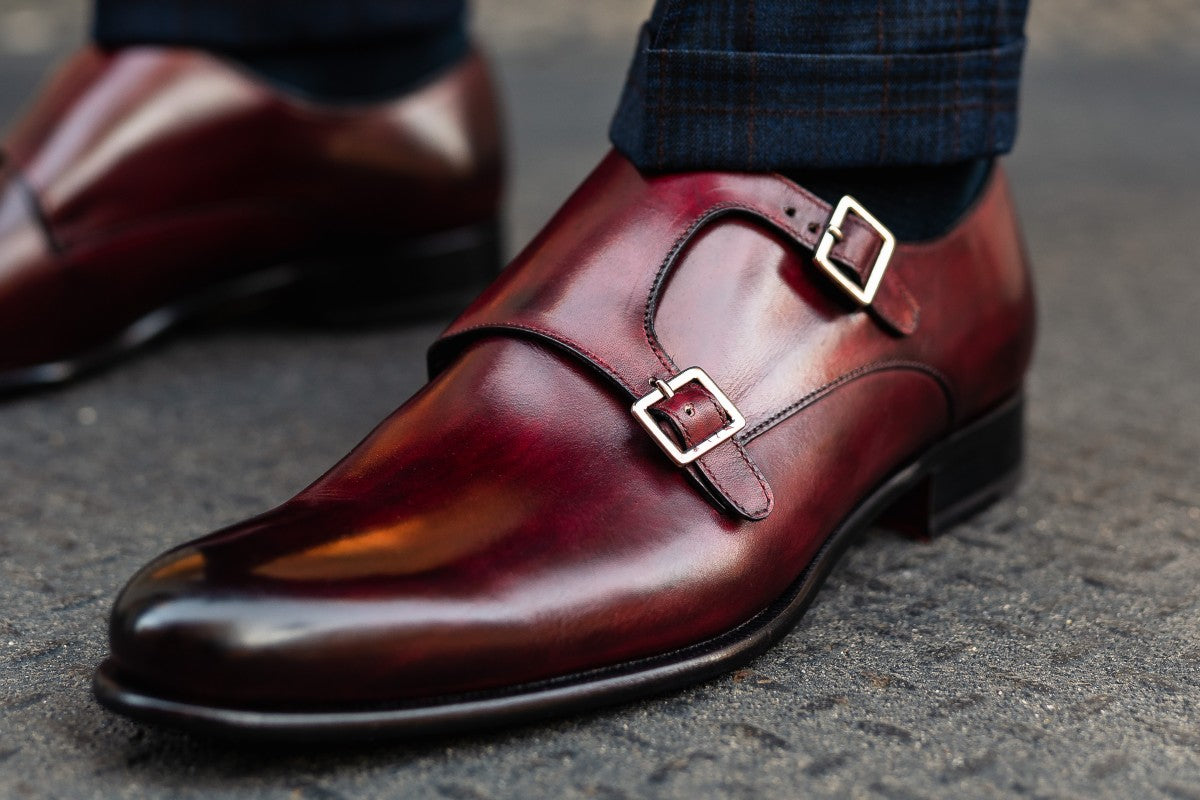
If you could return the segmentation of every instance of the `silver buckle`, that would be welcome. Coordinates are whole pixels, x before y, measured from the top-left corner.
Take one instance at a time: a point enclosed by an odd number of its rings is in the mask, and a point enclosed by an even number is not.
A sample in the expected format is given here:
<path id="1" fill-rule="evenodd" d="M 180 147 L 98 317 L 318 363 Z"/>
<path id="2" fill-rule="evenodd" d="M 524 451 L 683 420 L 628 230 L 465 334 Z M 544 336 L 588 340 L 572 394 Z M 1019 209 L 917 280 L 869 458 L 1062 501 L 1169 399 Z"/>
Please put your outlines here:
<path id="1" fill-rule="evenodd" d="M 841 198 L 820 239 L 814 255 L 814 262 L 841 288 L 860 305 L 865 307 L 871 304 L 881 283 L 894 249 L 896 241 L 892 233 L 857 201 L 848 195 Z M 883 243 L 878 255 L 868 274 L 865 287 L 861 287 L 830 260 L 829 256 L 836 243 L 845 239 L 840 227 L 851 210 L 881 237 Z"/>
<path id="2" fill-rule="evenodd" d="M 684 466 L 694 461 L 733 436 L 745 426 L 746 420 L 729 399 L 704 370 L 698 367 L 690 367 L 667 381 L 654 380 L 655 388 L 634 403 L 631 410 L 635 418 L 677 466 Z M 675 443 L 650 415 L 650 407 L 663 400 L 672 397 L 678 389 L 693 381 L 699 383 L 716 401 L 730 420 L 724 427 L 686 451 L 680 449 Z"/>

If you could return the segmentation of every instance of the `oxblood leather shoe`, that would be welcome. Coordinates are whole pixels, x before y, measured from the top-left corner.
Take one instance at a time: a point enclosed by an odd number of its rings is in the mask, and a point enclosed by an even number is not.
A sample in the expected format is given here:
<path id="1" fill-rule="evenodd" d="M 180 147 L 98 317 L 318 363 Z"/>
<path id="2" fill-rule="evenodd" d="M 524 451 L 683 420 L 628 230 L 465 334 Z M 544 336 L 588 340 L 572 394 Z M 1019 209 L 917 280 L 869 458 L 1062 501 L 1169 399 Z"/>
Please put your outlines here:
<path id="1" fill-rule="evenodd" d="M 7 159 L 0 169 L 0 392 L 59 382 L 149 340 L 176 323 L 238 303 L 268 298 L 310 316 L 349 319 L 461 308 L 499 269 L 495 221 L 500 190 L 502 147 L 495 97 L 482 59 L 476 54 L 397 100 L 370 105 L 322 106 L 287 97 L 220 60 L 199 51 L 137 47 L 108 52 L 89 47 L 73 58 L 52 81 L 2 147 Z"/>
<path id="2" fill-rule="evenodd" d="M 96 693 L 105 706 L 132 716 L 228 734 L 285 737 L 408 734 L 492 725 L 630 698 L 703 679 L 746 661 L 793 627 L 846 543 L 876 520 L 931 534 L 981 508 L 1013 486 L 1021 460 L 1021 389 L 1034 333 L 1030 280 L 1006 182 L 998 167 L 978 203 L 949 233 L 933 242 L 894 245 L 885 228 L 848 199 L 835 210 L 786 179 L 771 175 L 699 173 L 646 178 L 618 155 L 610 155 L 491 288 L 453 324 L 431 350 L 432 381 L 316 483 L 277 509 L 167 553 L 142 570 L 120 594 L 111 621 L 111 657 L 97 672 Z"/>

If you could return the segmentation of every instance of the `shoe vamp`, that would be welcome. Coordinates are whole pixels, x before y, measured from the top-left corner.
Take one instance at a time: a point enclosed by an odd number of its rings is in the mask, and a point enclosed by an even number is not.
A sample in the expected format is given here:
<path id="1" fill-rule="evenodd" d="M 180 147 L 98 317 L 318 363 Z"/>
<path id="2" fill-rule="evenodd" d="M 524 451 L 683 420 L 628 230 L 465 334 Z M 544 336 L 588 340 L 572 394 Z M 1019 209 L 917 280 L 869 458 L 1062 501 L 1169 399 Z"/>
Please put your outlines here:
<path id="1" fill-rule="evenodd" d="M 506 339 L 477 342 L 459 361 L 387 420 L 328 474 L 277 510 L 208 537 L 147 566 L 121 597 L 114 623 L 114 653 L 128 670 L 180 682 L 174 688 L 261 703 L 320 698 L 343 701 L 434 695 L 526 682 L 669 651 L 723 632 L 762 609 L 784 589 L 811 549 L 804 536 L 781 536 L 781 526 L 741 524 L 714 508 L 631 421 L 627 406 L 602 380 L 559 354 L 524 341 Z"/>

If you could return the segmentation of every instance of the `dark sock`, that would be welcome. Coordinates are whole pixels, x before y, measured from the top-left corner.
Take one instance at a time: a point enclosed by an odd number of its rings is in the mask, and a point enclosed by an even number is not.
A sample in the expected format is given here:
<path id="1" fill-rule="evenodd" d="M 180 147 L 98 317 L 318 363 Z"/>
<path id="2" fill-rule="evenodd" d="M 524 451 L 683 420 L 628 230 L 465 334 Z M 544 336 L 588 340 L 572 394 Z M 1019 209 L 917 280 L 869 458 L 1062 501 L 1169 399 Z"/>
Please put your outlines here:
<path id="1" fill-rule="evenodd" d="M 832 205 L 844 195 L 851 195 L 892 231 L 899 240 L 916 241 L 935 237 L 949 229 L 974 201 L 984 186 L 992 164 L 991 158 L 946 165 L 838 169 L 831 170 L 791 171 L 787 176 Z"/>
<path id="2" fill-rule="evenodd" d="M 460 60 L 469 49 L 467 37 L 460 25 L 441 32 L 426 32 L 417 36 L 334 46 L 306 46 L 293 49 L 282 48 L 228 49 L 212 50 L 215 54 L 234 60 L 266 81 L 287 92 L 320 102 L 335 104 L 384 100 L 406 92 Z"/>

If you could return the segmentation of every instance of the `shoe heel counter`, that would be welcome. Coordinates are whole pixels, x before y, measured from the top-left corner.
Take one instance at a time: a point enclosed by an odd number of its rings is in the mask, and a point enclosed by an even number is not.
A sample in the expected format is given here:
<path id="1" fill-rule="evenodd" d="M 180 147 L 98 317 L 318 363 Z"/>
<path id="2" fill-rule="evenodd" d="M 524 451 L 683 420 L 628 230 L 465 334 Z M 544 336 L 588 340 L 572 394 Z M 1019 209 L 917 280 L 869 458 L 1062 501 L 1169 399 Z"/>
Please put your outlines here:
<path id="1" fill-rule="evenodd" d="M 1013 304 L 1015 326 L 1019 332 L 1015 345 L 1017 368 L 1022 382 L 1032 363 L 1037 333 L 1037 300 L 1030 252 L 1007 174 L 998 166 L 998 177 L 1002 184 L 1004 205 L 1011 235 L 1010 239 L 1014 244 L 1015 251 L 1010 257 L 1012 269 L 1016 276 L 1015 281 L 1018 287 Z"/>
<path id="2" fill-rule="evenodd" d="M 961 351 L 966 357 L 955 361 L 953 371 L 959 391 L 957 418 L 962 422 L 970 421 L 1022 390 L 1034 353 L 1036 322 L 1036 303 L 1029 254 L 1007 177 L 999 163 L 991 184 L 975 210 L 969 231 L 972 279 L 971 304 L 975 311 L 966 341 L 970 344 Z"/>

